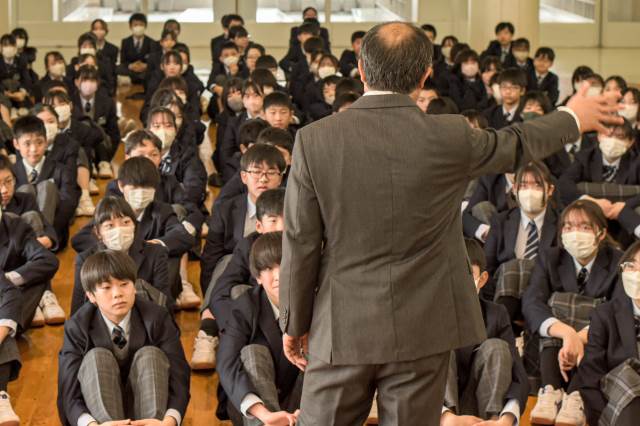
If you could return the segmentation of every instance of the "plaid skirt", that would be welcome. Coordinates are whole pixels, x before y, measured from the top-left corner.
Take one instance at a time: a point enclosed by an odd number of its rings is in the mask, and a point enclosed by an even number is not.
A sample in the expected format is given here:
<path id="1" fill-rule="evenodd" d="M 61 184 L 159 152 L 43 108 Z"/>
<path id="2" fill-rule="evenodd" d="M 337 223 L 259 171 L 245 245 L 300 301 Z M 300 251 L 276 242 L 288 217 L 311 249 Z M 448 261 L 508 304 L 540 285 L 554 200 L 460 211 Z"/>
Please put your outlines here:
<path id="1" fill-rule="evenodd" d="M 548 302 L 554 317 L 578 331 L 589 325 L 591 313 L 596 306 L 606 301 L 606 298 L 595 298 L 574 293 L 568 292 L 554 292 L 551 296 Z M 562 347 L 562 339 L 554 338 L 540 337 L 540 349 L 548 347 Z"/>
<path id="2" fill-rule="evenodd" d="M 603 377 L 600 382 L 600 388 L 608 402 L 601 415 L 599 421 L 599 426 L 612 426 L 616 424 L 619 416 L 624 408 L 634 399 L 640 396 L 640 360 L 631 358 L 626 360 Z"/>
<path id="3" fill-rule="evenodd" d="M 496 289 L 494 299 L 496 301 L 501 297 L 509 296 L 521 299 L 522 295 L 527 288 L 532 271 L 535 264 L 535 260 L 529 259 L 513 259 L 500 265 L 496 273 Z"/>
<path id="4" fill-rule="evenodd" d="M 597 198 L 604 198 L 613 201 L 625 201 L 637 195 L 640 195 L 640 185 L 625 185 L 605 182 L 601 183 L 582 182 L 577 184 L 578 192 Z"/>

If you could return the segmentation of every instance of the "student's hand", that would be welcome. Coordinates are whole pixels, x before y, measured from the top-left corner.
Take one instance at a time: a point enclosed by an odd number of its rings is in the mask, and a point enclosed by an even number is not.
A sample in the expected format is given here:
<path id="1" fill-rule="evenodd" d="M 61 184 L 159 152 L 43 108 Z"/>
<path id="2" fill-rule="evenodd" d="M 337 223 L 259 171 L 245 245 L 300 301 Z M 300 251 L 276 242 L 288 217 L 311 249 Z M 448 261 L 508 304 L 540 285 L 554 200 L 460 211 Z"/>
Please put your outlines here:
<path id="1" fill-rule="evenodd" d="M 214 94 L 218 95 L 219 97 L 223 95 L 222 94 L 224 89 L 222 86 L 218 85 L 217 85 L 213 87 L 213 90 Z"/>
<path id="2" fill-rule="evenodd" d="M 606 126 L 610 125 L 620 125 L 624 122 L 622 118 L 616 113 L 624 107 L 618 103 L 620 96 L 612 92 L 593 97 L 587 97 L 587 93 L 590 86 L 586 81 L 576 93 L 568 100 L 567 107 L 572 110 L 578 118 L 580 126 L 580 133 L 584 133 L 592 131 L 608 135 L 611 133 L 611 129 Z"/>
<path id="3" fill-rule="evenodd" d="M 474 424 L 474 426 L 512 426 L 516 423 L 516 419 L 512 413 L 506 413 L 497 419 L 493 420 L 482 421 L 478 423 Z"/>
<path id="4" fill-rule="evenodd" d="M 163 420 L 151 419 L 144 419 L 131 422 L 131 425 L 136 426 L 177 426 L 177 422 L 173 417 L 169 416 L 165 416 Z"/>
<path id="5" fill-rule="evenodd" d="M 49 249 L 51 248 L 53 244 L 50 238 L 46 236 L 42 236 L 42 237 L 37 238 L 37 242 L 38 240 L 45 248 Z"/>
<path id="6" fill-rule="evenodd" d="M 9 97 L 13 100 L 17 102 L 23 102 L 26 97 L 26 92 L 21 91 L 18 91 L 10 93 Z"/>
<path id="7" fill-rule="evenodd" d="M 613 205 L 609 200 L 601 198 L 595 198 L 589 196 L 585 197 L 582 198 L 593 202 L 599 206 L 606 217 L 610 217 L 609 216 L 613 207 Z"/>
<path id="8" fill-rule="evenodd" d="M 308 333 L 300 337 L 292 337 L 285 333 L 283 335 L 283 348 L 285 355 L 289 361 L 301 370 L 304 371 L 307 364 L 307 360 L 305 356 L 308 352 Z"/>
<path id="9" fill-rule="evenodd" d="M 264 426 L 291 426 L 296 424 L 298 416 L 300 411 L 296 410 L 293 414 L 283 411 L 275 412 L 271 412 L 258 418 L 264 423 Z"/>
<path id="10" fill-rule="evenodd" d="M 584 355 L 584 345 L 577 332 L 574 331 L 574 333 L 563 337 L 563 345 L 559 352 L 558 357 L 559 364 L 562 376 L 565 382 L 569 382 L 569 380 L 567 372 L 573 369 L 582 359 Z"/>
<path id="11" fill-rule="evenodd" d="M 590 328 L 586 327 L 584 328 L 578 332 L 578 336 L 579 336 L 584 346 L 585 345 L 588 343 L 588 333 L 589 329 Z"/>
<path id="12" fill-rule="evenodd" d="M 608 215 L 607 218 L 613 220 L 617 220 L 622 210 L 625 206 L 625 202 L 615 202 L 617 203 L 613 203 Z"/>
<path id="13" fill-rule="evenodd" d="M 130 425 L 132 424 L 130 419 L 125 419 L 127 420 L 110 421 L 103 423 L 99 424 L 99 426 L 117 426 Z M 90 423 L 90 426 L 96 424 L 98 423 Z"/>
<path id="14" fill-rule="evenodd" d="M 163 242 L 161 240 L 157 239 L 151 239 L 153 240 L 148 240 L 145 242 L 153 244 L 163 245 Z"/>
<path id="15" fill-rule="evenodd" d="M 475 416 L 459 416 L 450 411 L 447 411 L 441 415 L 440 422 L 440 426 L 472 426 L 478 423 L 484 421 L 480 418 Z"/>

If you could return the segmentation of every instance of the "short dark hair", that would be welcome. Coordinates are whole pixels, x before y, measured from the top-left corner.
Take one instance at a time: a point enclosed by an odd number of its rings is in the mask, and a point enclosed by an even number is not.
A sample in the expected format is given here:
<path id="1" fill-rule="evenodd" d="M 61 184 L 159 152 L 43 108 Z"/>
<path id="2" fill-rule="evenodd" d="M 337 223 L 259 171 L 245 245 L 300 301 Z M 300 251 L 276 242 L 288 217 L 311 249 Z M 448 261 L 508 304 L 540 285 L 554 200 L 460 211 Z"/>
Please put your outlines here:
<path id="1" fill-rule="evenodd" d="M 250 144 L 256 144 L 259 133 L 270 126 L 268 123 L 262 119 L 258 118 L 246 120 L 244 123 L 242 123 L 238 131 L 238 140 L 239 144 L 249 147 Z"/>
<path id="2" fill-rule="evenodd" d="M 0 45 L 16 45 L 16 37 L 9 33 L 7 34 L 3 34 L 0 38 Z"/>
<path id="3" fill-rule="evenodd" d="M 250 270 L 253 277 L 257 279 L 262 271 L 275 267 L 280 265 L 282 257 L 282 232 L 270 232 L 259 236 L 253 244 L 250 253 Z"/>
<path id="4" fill-rule="evenodd" d="M 189 48 L 186 44 L 180 43 L 179 43 L 174 46 L 173 50 L 177 51 L 179 53 L 183 53 L 187 56 L 187 60 L 190 62 L 190 52 Z"/>
<path id="5" fill-rule="evenodd" d="M 261 131 L 258 135 L 256 139 L 256 143 L 261 144 L 259 143 L 269 144 L 286 149 L 290 153 L 292 152 L 294 141 L 293 137 L 290 132 L 282 129 L 271 127 L 267 127 Z"/>
<path id="6" fill-rule="evenodd" d="M 155 134 L 148 130 L 143 129 L 139 129 L 129 133 L 124 142 L 124 150 L 126 155 L 128 155 L 136 148 L 143 145 L 144 141 L 148 141 L 152 142 L 155 147 L 160 151 L 162 151 L 162 143 L 158 137 Z"/>
<path id="7" fill-rule="evenodd" d="M 169 64 L 172 58 L 174 62 L 175 62 L 182 66 L 183 62 L 183 61 L 181 56 L 178 51 L 174 50 L 169 50 L 163 54 L 161 60 L 161 64 Z"/>
<path id="8" fill-rule="evenodd" d="M 228 29 L 231 22 L 232 21 L 240 21 L 244 26 L 244 20 L 241 15 L 235 14 L 226 14 L 228 15 L 224 15 L 221 19 L 221 23 L 223 27 L 224 28 Z"/>
<path id="9" fill-rule="evenodd" d="M 257 68 L 250 74 L 250 80 L 252 81 L 261 88 L 261 92 L 264 92 L 264 87 L 267 86 L 273 87 L 274 89 L 278 88 L 278 84 L 276 78 L 269 69 L 265 68 Z"/>
<path id="10" fill-rule="evenodd" d="M 318 14 L 318 10 L 315 7 L 309 6 L 304 9 L 303 10 L 302 14 L 303 16 L 309 11 L 313 11 L 317 14 L 316 15 Z"/>
<path id="11" fill-rule="evenodd" d="M 134 13 L 130 16 L 129 21 L 129 26 L 131 26 L 135 20 L 136 21 L 143 22 L 146 28 L 147 24 L 147 18 L 145 14 L 141 13 L 137 12 L 139 13 Z"/>
<path id="12" fill-rule="evenodd" d="M 574 83 L 578 81 L 581 81 L 585 79 L 589 76 L 593 74 L 593 70 L 589 67 L 584 65 L 582 65 L 575 68 L 572 74 L 571 82 Z"/>
<path id="13" fill-rule="evenodd" d="M 554 178 L 546 165 L 540 161 L 532 161 L 517 169 L 514 179 L 514 185 L 520 186 L 527 174 L 533 175 L 535 182 L 544 188 L 544 184 L 552 186 L 554 185 Z M 555 203 L 553 203 L 553 199 L 547 200 L 547 194 L 545 190 L 543 193 L 543 200 L 546 204 L 548 200 L 553 206 L 555 209 Z"/>
<path id="14" fill-rule="evenodd" d="M 72 102 L 70 97 L 68 93 L 62 90 L 57 87 L 53 87 L 43 96 L 42 102 L 48 104 L 52 104 L 56 101 L 63 103 L 68 104 Z"/>
<path id="15" fill-rule="evenodd" d="M 100 226 L 103 223 L 113 218 L 130 217 L 134 223 L 137 223 L 137 218 L 132 208 L 129 204 L 123 197 L 111 196 L 106 196 L 97 204 L 94 215 L 94 224 L 96 228 Z"/>
<path id="16" fill-rule="evenodd" d="M 26 134 L 37 134 L 35 135 L 46 137 L 46 130 L 43 121 L 34 115 L 27 115 L 17 119 L 13 126 L 13 132 L 15 139 L 19 139 L 22 136 Z"/>
<path id="17" fill-rule="evenodd" d="M 515 32 L 515 28 L 514 25 L 510 22 L 501 22 L 496 25 L 495 30 L 495 34 L 496 34 L 501 31 L 506 29 L 507 30 L 512 34 L 516 33 Z"/>
<path id="18" fill-rule="evenodd" d="M 351 43 L 353 44 L 356 40 L 364 38 L 367 32 L 360 30 L 357 31 L 353 32 L 351 36 Z"/>
<path id="19" fill-rule="evenodd" d="M 500 72 L 502 69 L 502 64 L 499 57 L 495 56 L 486 56 L 481 58 L 480 63 L 480 71 L 483 72 L 490 70 L 492 66 L 495 68 L 496 72 Z"/>
<path id="20" fill-rule="evenodd" d="M 168 37 L 174 40 L 175 41 L 177 40 L 177 36 L 175 32 L 171 30 L 167 29 L 163 29 L 161 33 L 161 36 L 159 40 L 157 41 L 159 42 L 163 40 Z"/>
<path id="21" fill-rule="evenodd" d="M 234 26 L 229 29 L 229 39 L 233 39 L 237 37 L 248 37 L 249 35 L 248 31 L 242 26 Z"/>
<path id="22" fill-rule="evenodd" d="M 530 43 L 528 39 L 524 38 L 519 38 L 515 40 L 514 40 L 512 44 L 512 49 L 523 48 L 527 50 L 530 50 Z"/>
<path id="23" fill-rule="evenodd" d="M 162 106 L 154 106 L 149 110 L 147 117 L 147 126 L 150 126 L 152 118 L 156 115 L 161 115 L 168 116 L 172 122 L 175 128 L 177 129 L 176 118 L 174 113 L 169 108 Z"/>
<path id="24" fill-rule="evenodd" d="M 455 103 L 451 99 L 447 97 L 440 97 L 430 101 L 426 111 L 427 114 L 435 115 L 448 114 L 458 114 L 459 110 Z"/>
<path id="25" fill-rule="evenodd" d="M 252 49 L 255 49 L 259 51 L 261 56 L 265 55 L 266 51 L 265 47 L 263 45 L 256 43 L 251 43 L 247 48 L 247 52 Z"/>
<path id="26" fill-rule="evenodd" d="M 145 157 L 132 157 L 123 162 L 118 173 L 118 181 L 123 185 L 131 185 L 136 187 L 153 188 L 157 188 L 160 183 L 160 173 L 151 160 Z"/>
<path id="27" fill-rule="evenodd" d="M 536 51 L 534 57 L 535 58 L 540 58 L 545 57 L 552 62 L 555 60 L 555 53 L 553 49 L 549 47 L 539 47 Z"/>
<path id="28" fill-rule="evenodd" d="M 307 53 L 311 53 L 315 52 L 320 51 L 324 52 L 324 43 L 323 39 L 317 36 L 312 36 L 303 43 L 303 50 Z"/>
<path id="29" fill-rule="evenodd" d="M 523 88 L 527 88 L 527 77 L 525 73 L 519 68 L 514 67 L 506 69 L 501 72 L 498 77 L 498 84 L 502 84 L 504 82 L 510 83 L 513 85 Z"/>
<path id="30" fill-rule="evenodd" d="M 95 35 L 91 32 L 85 32 L 78 37 L 77 44 L 78 48 L 80 48 L 85 42 L 89 42 L 95 47 L 93 48 L 97 47 L 97 39 Z"/>
<path id="31" fill-rule="evenodd" d="M 424 31 L 433 33 L 435 39 L 437 36 L 437 32 L 435 26 L 427 23 L 428 24 L 423 24 L 420 28 Z"/>
<path id="32" fill-rule="evenodd" d="M 59 120 L 59 117 L 53 106 L 53 105 L 45 103 L 38 103 L 32 108 L 31 113 L 36 116 L 40 113 L 45 111 L 48 112 L 53 115 L 56 119 L 56 121 Z"/>
<path id="33" fill-rule="evenodd" d="M 460 68 L 462 63 L 472 60 L 479 64 L 479 60 L 480 60 L 479 56 L 475 50 L 469 49 L 464 49 L 457 54 L 454 61 L 456 65 L 456 69 Z"/>
<path id="34" fill-rule="evenodd" d="M 278 66 L 277 60 L 271 55 L 263 55 L 257 59 L 256 62 L 256 69 L 268 69 L 277 68 Z"/>
<path id="35" fill-rule="evenodd" d="M 260 165 L 264 163 L 269 167 L 276 167 L 280 172 L 284 172 L 286 168 L 286 162 L 281 152 L 274 146 L 266 144 L 254 144 L 241 156 L 240 167 L 242 171 L 246 171 L 251 165 Z"/>
<path id="36" fill-rule="evenodd" d="M 622 124 L 611 126 L 610 129 L 615 132 L 617 129 L 626 140 L 631 140 L 635 142 L 635 133 L 632 124 L 625 118 L 622 119 Z"/>
<path id="37" fill-rule="evenodd" d="M 94 293 L 97 286 L 102 283 L 110 281 L 112 279 L 135 282 L 137 278 L 137 266 L 131 257 L 123 251 L 106 250 L 99 251 L 87 258 L 82 266 L 80 274 L 83 289 L 85 292 Z"/>
<path id="38" fill-rule="evenodd" d="M 269 107 L 274 106 L 280 106 L 288 108 L 293 111 L 293 105 L 290 98 L 286 93 L 275 91 L 266 96 L 265 97 L 263 103 L 263 108 L 265 112 Z"/>
<path id="39" fill-rule="evenodd" d="M 609 81 L 615 81 L 618 86 L 620 87 L 621 91 L 625 91 L 628 86 L 626 81 L 622 76 L 618 75 L 612 75 L 607 78 L 604 82 L 605 86 Z"/>
<path id="40" fill-rule="evenodd" d="M 163 30 L 167 28 L 168 26 L 173 24 L 177 25 L 178 30 L 181 30 L 181 26 L 180 22 L 175 19 L 171 18 L 171 19 L 166 20 L 163 25 Z"/>
<path id="41" fill-rule="evenodd" d="M 336 100 L 342 93 L 354 93 L 359 95 L 363 95 L 364 91 L 364 87 L 363 83 L 359 80 L 351 78 L 345 77 L 336 85 Z"/>
<path id="42" fill-rule="evenodd" d="M 461 112 L 461 116 L 462 115 L 470 122 L 475 122 L 480 129 L 486 129 L 489 125 L 486 116 L 479 111 L 474 109 L 469 109 Z"/>
<path id="43" fill-rule="evenodd" d="M 527 103 L 533 101 L 539 104 L 543 110 L 544 114 L 551 112 L 552 108 L 551 102 L 545 92 L 539 91 L 528 91 L 523 97 L 520 104 L 524 107 Z"/>
<path id="44" fill-rule="evenodd" d="M 220 53 L 221 55 L 223 51 L 228 49 L 232 49 L 236 51 L 237 53 L 238 49 L 238 47 L 233 41 L 227 40 L 229 41 L 224 42 L 221 47 L 220 49 Z"/>
<path id="45" fill-rule="evenodd" d="M 4 154 L 0 154 L 0 170 L 9 170 L 13 175 L 13 164 L 9 158 L 5 155 Z"/>
<path id="46" fill-rule="evenodd" d="M 58 51 L 50 51 L 46 53 L 44 57 L 44 61 L 45 69 L 47 68 L 49 59 L 51 57 L 55 58 L 55 61 L 65 61 L 64 56 Z"/>
<path id="47" fill-rule="evenodd" d="M 310 34 L 313 36 L 318 36 L 320 32 L 320 28 L 317 24 L 317 23 L 305 21 L 298 28 L 298 35 L 303 34 Z"/>
<path id="48" fill-rule="evenodd" d="M 241 91 L 242 96 L 244 97 L 249 91 L 253 91 L 258 94 L 258 95 L 263 96 L 263 91 L 261 86 L 253 80 L 252 79 L 248 79 L 244 81 Z"/>
<path id="49" fill-rule="evenodd" d="M 392 22 L 376 25 L 365 35 L 361 50 L 361 57 L 368 86 L 374 90 L 387 90 L 399 93 L 408 94 L 415 90 L 428 68 L 432 65 L 433 51 L 433 46 L 422 30 L 409 23 Z M 409 31 L 409 35 L 401 37 L 391 46 L 379 36 L 380 31 L 385 27 L 390 25 L 403 26 Z"/>
<path id="50" fill-rule="evenodd" d="M 93 31 L 93 27 L 96 26 L 94 25 L 100 23 L 103 28 L 104 26 L 105 31 L 109 32 L 108 31 L 108 25 L 106 21 L 100 18 L 96 18 L 98 19 L 95 19 L 91 22 L 90 27 Z"/>
<path id="51" fill-rule="evenodd" d="M 285 192 L 285 188 L 275 188 L 263 192 L 256 200 L 256 218 L 261 221 L 264 216 L 283 216 Z"/>
<path id="52" fill-rule="evenodd" d="M 474 239 L 465 238 L 465 244 L 467 253 L 471 266 L 477 266 L 482 274 L 486 269 L 486 257 L 484 251 L 479 242 Z"/>
<path id="53" fill-rule="evenodd" d="M 171 77 L 166 77 L 159 83 L 158 89 L 169 89 L 173 91 L 180 90 L 188 94 L 188 86 L 185 80 L 182 76 L 173 76 Z"/>
<path id="54" fill-rule="evenodd" d="M 578 199 L 567 206 L 562 212 L 558 221 L 558 231 L 557 229 L 558 246 L 564 248 L 562 241 L 562 229 L 569 215 L 573 211 L 581 211 L 595 227 L 594 231 L 599 231 L 601 232 L 608 229 L 608 221 L 601 208 L 593 201 L 585 199 Z M 602 243 L 612 243 L 612 239 L 605 239 Z"/>
<path id="55" fill-rule="evenodd" d="M 100 76 L 97 68 L 93 66 L 89 65 L 82 65 L 78 70 L 76 78 L 80 81 L 93 80 L 99 82 L 100 80 Z"/>
<path id="56" fill-rule="evenodd" d="M 592 73 L 592 74 L 585 77 L 586 80 L 596 80 L 603 88 L 604 86 L 604 81 L 603 77 L 599 74 L 595 73 Z"/>
<path id="57" fill-rule="evenodd" d="M 345 92 L 336 97 L 332 106 L 332 112 L 338 112 L 343 106 L 352 104 L 360 98 L 359 94 L 351 92 Z"/>
<path id="58" fill-rule="evenodd" d="M 17 38 L 21 38 L 25 40 L 25 47 L 28 43 L 29 37 L 27 32 L 25 28 L 21 27 L 15 27 L 11 32 L 12 35 L 17 39 Z"/>

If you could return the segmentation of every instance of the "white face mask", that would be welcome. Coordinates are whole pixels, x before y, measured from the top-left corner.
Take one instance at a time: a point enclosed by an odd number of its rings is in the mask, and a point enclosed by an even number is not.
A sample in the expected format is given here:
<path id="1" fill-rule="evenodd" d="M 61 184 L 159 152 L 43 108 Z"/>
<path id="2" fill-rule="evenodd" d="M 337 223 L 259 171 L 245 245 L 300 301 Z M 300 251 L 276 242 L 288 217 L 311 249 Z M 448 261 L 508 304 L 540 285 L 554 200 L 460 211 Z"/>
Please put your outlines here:
<path id="1" fill-rule="evenodd" d="M 181 67 L 181 74 L 183 74 L 187 72 L 189 65 L 183 63 Z"/>
<path id="2" fill-rule="evenodd" d="M 472 78 L 476 76 L 478 74 L 479 68 L 478 64 L 474 62 L 472 63 L 465 63 L 461 64 L 461 71 L 464 76 L 468 78 Z"/>
<path id="3" fill-rule="evenodd" d="M 84 47 L 80 49 L 80 55 L 88 54 L 91 55 L 95 56 L 96 54 L 96 49 L 92 47 Z"/>
<path id="4" fill-rule="evenodd" d="M 527 51 L 513 51 L 513 55 L 516 59 L 517 61 L 522 62 L 526 61 L 529 55 L 529 52 Z"/>
<path id="5" fill-rule="evenodd" d="M 321 80 L 325 78 L 336 74 L 336 70 L 334 67 L 330 66 L 324 66 L 318 68 L 318 76 Z"/>
<path id="6" fill-rule="evenodd" d="M 26 44 L 26 40 L 22 38 L 16 38 L 16 46 L 19 50 L 20 49 L 24 48 Z"/>
<path id="7" fill-rule="evenodd" d="M 223 59 L 223 64 L 229 67 L 238 63 L 239 61 L 239 57 L 234 55 L 233 56 L 229 56 Z"/>
<path id="8" fill-rule="evenodd" d="M 89 81 L 84 81 L 80 83 L 80 91 L 82 95 L 86 98 L 89 98 L 93 96 L 96 92 L 98 87 L 97 82 L 92 80 L 87 80 Z"/>
<path id="9" fill-rule="evenodd" d="M 448 59 L 450 55 L 451 50 L 451 46 L 444 46 L 446 47 L 442 47 L 441 50 L 443 56 Z"/>
<path id="10" fill-rule="evenodd" d="M 145 27 L 142 25 L 137 25 L 132 27 L 132 34 L 137 37 L 140 37 L 144 35 L 145 33 Z"/>
<path id="11" fill-rule="evenodd" d="M 521 208 L 525 213 L 532 214 L 537 214 L 541 212 L 544 208 L 544 195 L 543 191 L 534 189 L 523 189 L 518 191 L 518 200 Z"/>
<path id="12" fill-rule="evenodd" d="M 49 73 L 54 77 L 63 77 L 65 74 L 65 64 L 62 62 L 58 62 L 52 65 L 51 65 L 49 69 Z"/>
<path id="13" fill-rule="evenodd" d="M 640 271 L 628 271 L 622 273 L 622 279 L 624 290 L 628 297 L 632 299 L 636 300 L 640 299 Z"/>
<path id="14" fill-rule="evenodd" d="M 106 35 L 106 31 L 104 30 L 94 30 L 93 32 L 96 37 L 98 40 L 102 40 L 104 39 Z"/>
<path id="15" fill-rule="evenodd" d="M 596 86 L 591 86 L 587 91 L 586 96 L 589 97 L 596 97 L 601 95 L 602 91 L 602 87 Z"/>
<path id="16" fill-rule="evenodd" d="M 332 105 L 335 101 L 335 95 L 326 95 L 328 96 L 324 96 L 324 99 L 327 104 Z"/>
<path id="17" fill-rule="evenodd" d="M 278 68 L 275 74 L 275 77 L 278 82 L 286 82 L 286 76 L 284 72 L 281 68 Z"/>
<path id="18" fill-rule="evenodd" d="M 125 193 L 125 199 L 130 205 L 134 211 L 139 211 L 144 209 L 153 201 L 155 194 L 155 189 L 149 188 L 135 188 L 130 190 Z"/>
<path id="19" fill-rule="evenodd" d="M 623 104 L 624 109 L 618 112 L 619 116 L 620 115 L 632 123 L 637 121 L 638 109 L 638 104 Z"/>
<path id="20" fill-rule="evenodd" d="M 599 139 L 599 146 L 604 156 L 608 160 L 616 160 L 623 156 L 626 152 L 628 148 L 626 143 L 622 140 L 618 138 L 614 137 L 601 136 Z"/>
<path id="21" fill-rule="evenodd" d="M 103 238 L 103 242 L 108 249 L 119 251 L 128 251 L 134 240 L 135 226 L 121 226 L 119 227 L 115 227 L 104 232 Z"/>
<path id="22" fill-rule="evenodd" d="M 3 46 L 1 50 L 3 58 L 7 60 L 11 60 L 15 57 L 17 52 L 17 48 L 14 46 Z"/>
<path id="23" fill-rule="evenodd" d="M 58 115 L 59 122 L 66 122 L 69 120 L 71 113 L 71 108 L 69 104 L 62 104 L 64 105 L 59 105 L 54 108 L 56 112 Z"/>
<path id="24" fill-rule="evenodd" d="M 176 133 L 173 128 L 167 129 L 169 128 L 161 128 L 159 129 L 152 129 L 152 131 L 162 142 L 162 150 L 165 151 L 169 149 L 172 145 L 175 139 Z"/>
<path id="25" fill-rule="evenodd" d="M 579 260 L 585 259 L 591 256 L 597 248 L 596 236 L 592 232 L 573 231 L 562 233 L 562 242 L 565 249 L 570 255 Z"/>
<path id="26" fill-rule="evenodd" d="M 57 135 L 59 129 L 57 123 L 45 123 L 46 134 L 46 138 L 49 143 L 52 143 L 54 140 L 56 135 Z"/>
<path id="27" fill-rule="evenodd" d="M 502 96 L 500 90 L 500 86 L 498 83 L 494 83 L 491 87 L 492 93 L 493 96 L 496 101 L 497 104 L 501 104 L 502 102 Z"/>

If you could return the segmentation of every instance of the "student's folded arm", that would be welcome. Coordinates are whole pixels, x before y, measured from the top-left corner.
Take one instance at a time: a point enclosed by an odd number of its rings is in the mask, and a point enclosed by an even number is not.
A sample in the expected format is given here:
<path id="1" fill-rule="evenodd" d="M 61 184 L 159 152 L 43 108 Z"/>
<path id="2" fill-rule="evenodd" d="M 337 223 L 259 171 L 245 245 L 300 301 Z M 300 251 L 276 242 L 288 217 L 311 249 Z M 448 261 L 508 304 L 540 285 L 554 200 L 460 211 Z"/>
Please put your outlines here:
<path id="1" fill-rule="evenodd" d="M 171 286 L 169 282 L 168 263 L 169 261 L 167 249 L 161 249 L 151 244 L 153 250 L 157 250 L 158 253 L 156 254 L 153 269 L 153 277 L 151 285 L 164 293 L 170 299 L 172 299 Z"/>
<path id="2" fill-rule="evenodd" d="M 78 420 L 82 414 L 88 414 L 89 412 L 82 394 L 80 383 L 77 378 L 84 355 L 83 350 L 86 346 L 87 342 L 87 337 L 72 320 L 68 320 L 65 324 L 63 345 L 59 355 L 58 382 L 58 399 L 57 403 L 60 416 L 65 418 L 66 422 L 74 426 L 78 424 Z"/>
<path id="3" fill-rule="evenodd" d="M 640 214 L 636 210 L 640 205 L 640 195 L 632 198 L 626 201 L 624 207 L 621 211 L 618 217 L 618 221 L 626 231 L 634 235 L 638 238 L 640 238 Z"/>
<path id="4" fill-rule="evenodd" d="M 585 166 L 580 159 L 577 159 L 565 170 L 558 180 L 558 189 L 563 203 L 567 205 L 581 197 L 583 194 L 578 190 L 577 185 L 579 183 L 586 180 L 586 178 L 583 173 Z"/>
<path id="5" fill-rule="evenodd" d="M 32 284 L 45 282 L 53 278 L 59 267 L 59 262 L 58 258 L 35 239 L 35 235 L 30 229 L 22 236 L 22 256 L 28 261 L 13 271 L 17 273 L 24 279 L 23 285 L 27 286 Z"/>
<path id="6" fill-rule="evenodd" d="M 324 227 L 319 204 L 308 165 L 302 136 L 304 130 L 297 133 L 293 154 L 292 167 L 287 186 L 284 209 L 285 229 L 283 240 L 283 252 L 280 277 L 280 303 L 285 314 L 283 331 L 294 337 L 302 336 L 309 331 L 313 304 L 317 285 L 323 239 Z"/>
<path id="7" fill-rule="evenodd" d="M 190 235 L 184 227 L 178 220 L 176 215 L 174 214 L 168 216 L 163 227 L 163 236 L 158 240 L 162 241 L 168 250 L 170 256 L 179 256 L 189 251 L 195 242 L 194 236 Z"/>
<path id="8" fill-rule="evenodd" d="M 207 221 L 209 227 L 209 231 L 206 238 L 204 247 L 201 254 L 201 278 L 200 280 L 202 288 L 206 288 L 209 284 L 214 270 L 217 263 L 224 255 L 224 226 L 222 223 L 218 213 L 219 209 L 215 209 L 211 220 Z"/>
<path id="9" fill-rule="evenodd" d="M 546 256 L 539 255 L 537 259 L 531 274 L 529 284 L 522 297 L 522 309 L 526 323 L 531 332 L 535 333 L 539 332 L 544 321 L 554 317 L 547 303 L 550 296 L 550 284 L 544 259 Z"/>
<path id="10" fill-rule="evenodd" d="M 214 315 L 218 316 L 218 311 L 224 309 L 224 305 L 230 303 L 231 299 L 231 289 L 235 286 L 241 284 L 249 284 L 250 276 L 250 272 L 245 264 L 243 253 L 244 247 L 249 242 L 245 239 L 238 243 L 233 253 L 230 261 L 218 280 L 211 294 L 210 307 Z"/>

